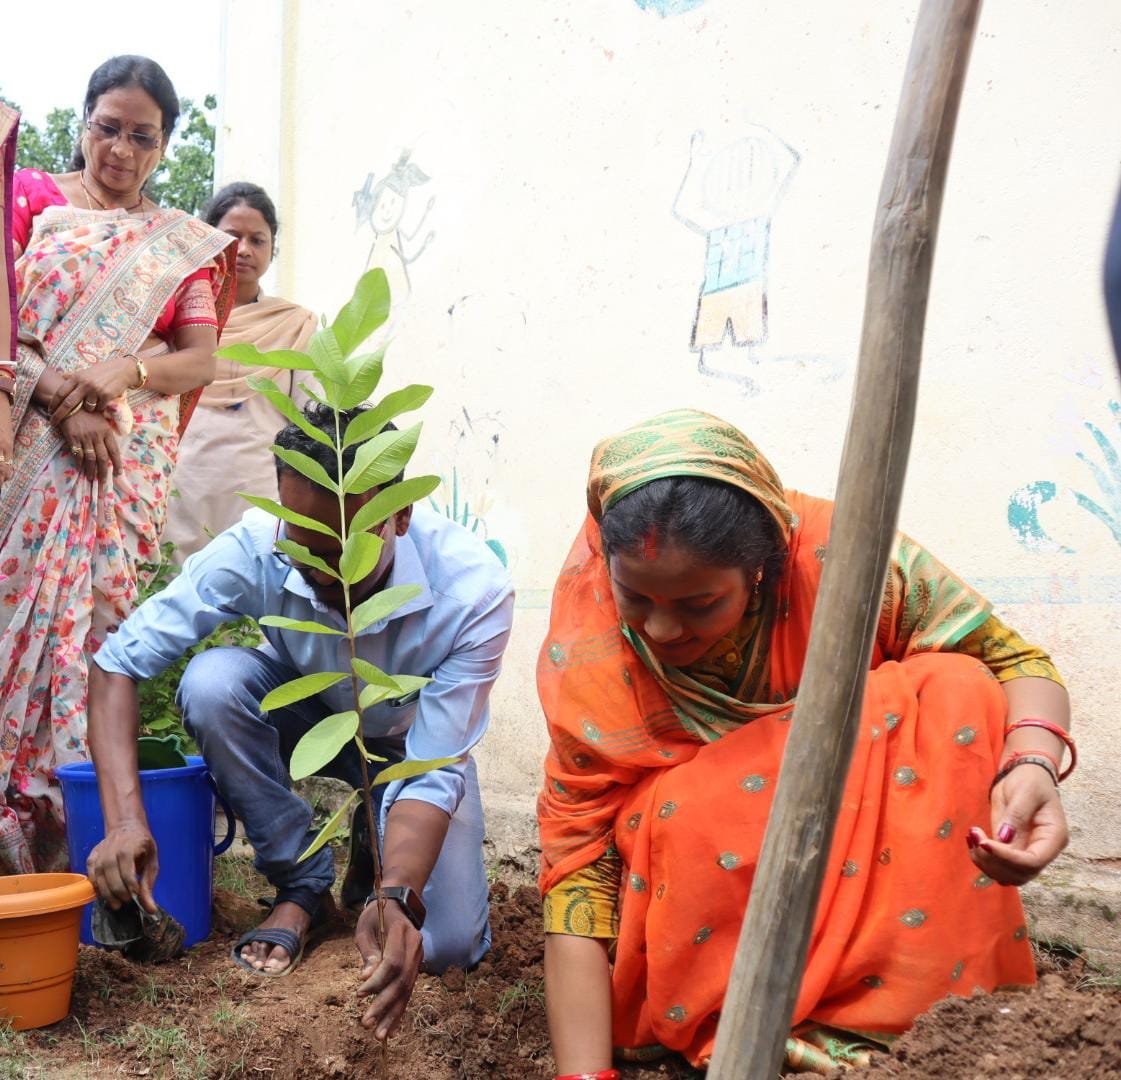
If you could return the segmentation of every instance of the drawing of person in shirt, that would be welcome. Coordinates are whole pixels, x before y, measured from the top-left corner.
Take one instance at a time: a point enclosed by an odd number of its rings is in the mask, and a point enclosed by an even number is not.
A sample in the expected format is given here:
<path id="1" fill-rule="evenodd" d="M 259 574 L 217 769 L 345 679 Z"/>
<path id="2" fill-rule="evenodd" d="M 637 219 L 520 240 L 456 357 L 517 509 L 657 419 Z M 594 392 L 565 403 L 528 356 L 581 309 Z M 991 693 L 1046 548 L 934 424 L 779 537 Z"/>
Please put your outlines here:
<path id="1" fill-rule="evenodd" d="M 709 147 L 702 131 L 692 134 L 689 165 L 674 203 L 673 215 L 706 240 L 704 271 L 690 345 L 692 351 L 701 353 L 701 364 L 704 371 L 704 349 L 720 347 L 729 335 L 734 346 L 751 348 L 765 343 L 768 333 L 767 288 L 771 224 L 774 211 L 800 159 L 798 153 L 767 128 L 754 124 L 735 139 Z"/>

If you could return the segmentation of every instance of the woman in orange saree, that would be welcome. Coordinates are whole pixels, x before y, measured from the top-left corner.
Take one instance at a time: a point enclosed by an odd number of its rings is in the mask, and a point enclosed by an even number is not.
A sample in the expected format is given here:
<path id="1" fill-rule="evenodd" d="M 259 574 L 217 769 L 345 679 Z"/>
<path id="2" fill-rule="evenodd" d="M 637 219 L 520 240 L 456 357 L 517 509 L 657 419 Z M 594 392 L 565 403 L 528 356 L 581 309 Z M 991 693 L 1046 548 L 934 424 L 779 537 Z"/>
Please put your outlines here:
<path id="1" fill-rule="evenodd" d="M 747 437 L 715 417 L 680 409 L 602 441 L 593 457 L 588 493 L 590 512 L 558 581 L 537 681 L 552 740 L 539 804 L 545 905 L 547 1007 L 559 1074 L 610 1076 L 612 1050 L 632 1060 L 675 1050 L 699 1066 L 707 1065 L 793 712 L 823 562 L 827 557 L 832 503 L 787 490 Z M 905 1030 L 917 1014 L 943 995 L 1034 981 L 1033 966 L 1017 890 L 1065 846 L 1066 828 L 1055 785 L 1070 719 L 1066 694 L 1049 659 L 994 617 L 987 602 L 909 538 L 900 534 L 888 573 L 861 722 L 788 1045 L 788 1068 L 824 1071 Z"/>
<path id="2" fill-rule="evenodd" d="M 66 848 L 54 765 L 85 758 L 87 660 L 136 603 L 144 564 L 157 562 L 178 443 L 202 387 L 213 377 L 217 336 L 232 303 L 232 238 L 179 210 L 160 209 L 145 193 L 144 185 L 157 166 L 178 115 L 178 99 L 163 69 L 147 58 L 124 56 L 110 59 L 93 73 L 85 104 L 85 127 L 72 172 L 55 177 L 31 168 L 15 173 L 11 208 L 18 337 L 12 419 L 15 432 L 14 473 L 0 493 L 0 874 L 64 869 Z"/>

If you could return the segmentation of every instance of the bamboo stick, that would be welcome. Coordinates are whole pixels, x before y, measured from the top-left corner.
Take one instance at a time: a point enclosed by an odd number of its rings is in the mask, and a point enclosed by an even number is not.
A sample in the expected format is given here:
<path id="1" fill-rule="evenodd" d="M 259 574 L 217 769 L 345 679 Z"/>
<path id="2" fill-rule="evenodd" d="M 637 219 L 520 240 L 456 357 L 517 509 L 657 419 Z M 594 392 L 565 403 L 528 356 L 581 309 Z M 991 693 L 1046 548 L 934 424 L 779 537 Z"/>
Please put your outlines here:
<path id="1" fill-rule="evenodd" d="M 923 0 L 917 19 L 874 226 L 859 363 L 850 421 L 841 463 L 831 537 L 802 680 L 773 807 L 723 1009 L 709 1074 L 711 1080 L 770 1080 L 779 1075 L 841 797 L 852 754 L 888 559 L 894 536 L 912 434 L 924 327 L 935 240 L 955 122 L 981 0 Z"/>

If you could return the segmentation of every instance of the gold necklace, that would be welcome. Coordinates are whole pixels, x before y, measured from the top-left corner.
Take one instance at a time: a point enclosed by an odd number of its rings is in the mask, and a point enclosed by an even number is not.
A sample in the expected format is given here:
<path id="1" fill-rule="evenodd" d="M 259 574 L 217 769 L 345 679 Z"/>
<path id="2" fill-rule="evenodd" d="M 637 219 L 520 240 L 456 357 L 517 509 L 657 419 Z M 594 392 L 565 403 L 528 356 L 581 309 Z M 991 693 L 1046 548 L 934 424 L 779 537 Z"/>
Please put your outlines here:
<path id="1" fill-rule="evenodd" d="M 79 182 L 86 197 L 87 201 L 87 208 L 92 211 L 93 207 L 92 202 L 96 202 L 99 208 L 106 211 L 113 209 L 105 205 L 96 195 L 92 195 L 84 181 L 84 169 L 79 174 Z M 143 194 L 141 193 L 138 202 L 131 206 L 125 207 L 126 212 L 132 212 L 142 207 L 144 200 Z"/>

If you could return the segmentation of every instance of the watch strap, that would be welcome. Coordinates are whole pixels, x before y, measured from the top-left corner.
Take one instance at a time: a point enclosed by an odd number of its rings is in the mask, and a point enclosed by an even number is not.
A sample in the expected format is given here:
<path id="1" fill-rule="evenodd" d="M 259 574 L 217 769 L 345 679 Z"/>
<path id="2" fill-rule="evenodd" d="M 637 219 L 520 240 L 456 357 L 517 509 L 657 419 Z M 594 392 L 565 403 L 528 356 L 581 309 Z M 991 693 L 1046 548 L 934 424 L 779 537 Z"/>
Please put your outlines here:
<path id="1" fill-rule="evenodd" d="M 425 905 L 418 894 L 410 886 L 383 886 L 380 891 L 382 899 L 395 901 L 412 924 L 418 931 L 422 929 L 427 914 Z M 367 899 L 365 907 L 378 900 L 378 893 L 375 889 Z"/>

